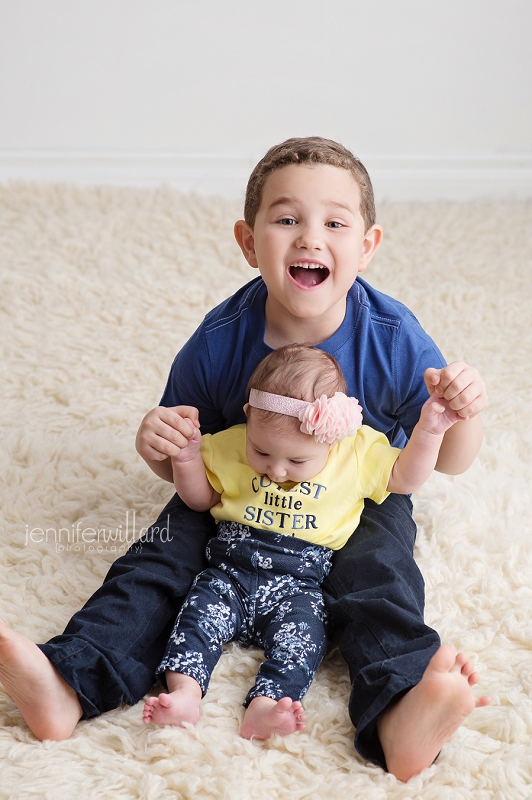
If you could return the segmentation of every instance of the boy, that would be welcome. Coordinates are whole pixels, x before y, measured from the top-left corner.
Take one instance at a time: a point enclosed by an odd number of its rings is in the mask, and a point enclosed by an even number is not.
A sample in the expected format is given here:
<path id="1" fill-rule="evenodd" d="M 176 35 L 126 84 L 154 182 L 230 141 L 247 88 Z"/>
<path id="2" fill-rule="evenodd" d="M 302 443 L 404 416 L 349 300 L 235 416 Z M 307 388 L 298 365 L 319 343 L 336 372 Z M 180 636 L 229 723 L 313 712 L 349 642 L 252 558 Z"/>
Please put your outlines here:
<path id="1" fill-rule="evenodd" d="M 438 470 L 455 475 L 469 468 L 480 447 L 483 433 L 479 413 L 486 404 L 485 388 L 476 370 L 458 361 L 446 366 L 440 352 L 403 305 L 372 289 L 357 277 L 368 265 L 382 240 L 382 229 L 376 224 L 371 183 L 363 165 L 340 145 L 317 137 L 289 141 L 271 149 L 255 168 L 248 183 L 244 219 L 235 224 L 235 236 L 248 263 L 262 274 L 211 313 L 175 359 L 161 405 L 145 416 L 137 436 L 137 449 L 155 474 L 172 481 L 171 458 L 192 434 L 182 415 L 197 407 L 203 432 L 211 433 L 244 421 L 245 384 L 255 367 L 271 350 L 296 341 L 316 345 L 337 357 L 346 378 L 350 395 L 359 398 L 367 424 L 386 434 L 392 445 L 404 447 L 429 391 L 445 398 L 464 420 L 445 433 L 437 464 Z M 368 502 L 356 534 L 337 555 L 323 587 L 328 609 L 343 632 L 340 647 L 350 669 L 352 692 L 349 706 L 359 752 L 405 781 L 431 764 L 445 742 L 476 705 L 469 687 L 478 680 L 469 661 L 441 645 L 437 634 L 423 623 L 424 585 L 413 557 L 415 530 L 409 497 L 392 495 L 380 507 Z M 123 703 L 134 704 L 150 689 L 177 611 L 196 574 L 205 567 L 203 552 L 214 531 L 210 514 L 190 511 L 175 495 L 146 537 L 113 565 L 102 587 L 72 619 L 64 633 L 39 648 L 2 625 L 0 629 L 0 677 L 37 738 L 67 739 L 81 716 L 88 718 Z"/>

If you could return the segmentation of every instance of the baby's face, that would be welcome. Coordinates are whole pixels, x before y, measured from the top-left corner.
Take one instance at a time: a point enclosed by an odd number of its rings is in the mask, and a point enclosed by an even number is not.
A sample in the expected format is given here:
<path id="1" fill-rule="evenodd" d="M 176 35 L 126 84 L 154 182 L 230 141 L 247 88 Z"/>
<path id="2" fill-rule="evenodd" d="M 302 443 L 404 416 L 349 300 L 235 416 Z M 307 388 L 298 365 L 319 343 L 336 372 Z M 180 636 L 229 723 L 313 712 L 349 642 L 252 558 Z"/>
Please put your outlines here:
<path id="1" fill-rule="evenodd" d="M 268 289 L 267 314 L 269 320 L 275 322 L 275 315 L 283 317 L 288 313 L 291 319 L 319 319 L 330 323 L 326 327 L 336 330 L 344 318 L 347 293 L 357 276 L 368 264 L 374 249 L 374 227 L 366 232 L 360 208 L 360 190 L 352 174 L 347 169 L 321 165 L 288 165 L 273 172 L 266 180 L 262 199 L 253 230 L 254 253 L 250 262 L 259 268 Z"/>
<path id="2" fill-rule="evenodd" d="M 247 430 L 246 457 L 249 464 L 257 473 L 268 476 L 274 483 L 299 482 L 311 479 L 323 470 L 327 461 L 330 448 L 329 444 L 316 442 L 314 437 L 296 430 L 280 431 L 274 426 L 270 426 L 255 421 L 252 413 L 248 419 Z"/>

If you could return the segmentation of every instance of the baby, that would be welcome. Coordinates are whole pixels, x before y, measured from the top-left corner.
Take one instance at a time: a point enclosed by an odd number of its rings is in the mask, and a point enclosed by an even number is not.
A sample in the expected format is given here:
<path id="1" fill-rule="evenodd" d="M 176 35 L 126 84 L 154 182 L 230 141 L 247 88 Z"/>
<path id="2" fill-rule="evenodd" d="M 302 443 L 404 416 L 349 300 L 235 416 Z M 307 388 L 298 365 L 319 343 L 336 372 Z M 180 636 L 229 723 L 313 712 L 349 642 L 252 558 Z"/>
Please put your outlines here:
<path id="1" fill-rule="evenodd" d="M 249 401 L 244 408 L 248 422 L 202 438 L 193 408 L 189 420 L 196 433 L 172 460 L 175 488 L 188 506 L 198 511 L 210 509 L 218 524 L 217 537 L 209 542 L 206 555 L 211 566 L 198 576 L 180 612 L 157 674 L 169 691 L 148 699 L 144 707 L 143 722 L 179 725 L 198 721 L 201 701 L 225 642 L 234 640 L 264 648 L 266 658 L 246 699 L 241 736 L 265 739 L 274 734 L 287 735 L 305 727 L 305 716 L 301 703 L 327 648 L 327 617 L 320 585 L 330 571 L 332 555 L 355 533 L 366 497 L 379 504 L 392 492 L 406 494 L 418 489 L 433 471 L 445 431 L 461 419 L 444 400 L 433 395 L 426 401 L 408 444 L 402 450 L 390 446 L 385 436 L 362 424 L 362 412 L 357 400 L 346 396 L 345 379 L 335 359 L 323 350 L 303 345 L 288 345 L 272 352 L 258 366 L 248 383 Z"/>

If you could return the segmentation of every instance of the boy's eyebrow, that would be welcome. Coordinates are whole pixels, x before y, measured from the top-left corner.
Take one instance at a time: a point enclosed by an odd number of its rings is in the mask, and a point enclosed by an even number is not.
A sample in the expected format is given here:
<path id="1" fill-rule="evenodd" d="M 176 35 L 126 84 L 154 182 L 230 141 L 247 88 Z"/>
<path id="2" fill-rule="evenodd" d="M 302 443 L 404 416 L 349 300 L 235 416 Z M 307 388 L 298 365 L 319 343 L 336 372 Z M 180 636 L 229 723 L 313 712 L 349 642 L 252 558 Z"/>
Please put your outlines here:
<path id="1" fill-rule="evenodd" d="M 281 196 L 268 205 L 270 209 L 280 205 L 288 204 L 293 203 L 297 203 L 297 199 L 287 196 Z"/>
<path id="2" fill-rule="evenodd" d="M 346 204 L 336 201 L 331 200 L 326 203 L 323 204 L 326 205 L 331 205 L 346 210 L 352 214 L 356 214 L 352 207 Z"/>
<path id="3" fill-rule="evenodd" d="M 273 201 L 268 208 L 271 209 L 275 208 L 276 206 L 288 204 L 293 203 L 297 205 L 299 202 L 296 198 L 289 196 L 281 196 Z M 332 206 L 343 209 L 354 215 L 356 215 L 352 207 L 347 204 L 338 201 L 332 200 L 327 200 L 322 202 L 322 205 L 327 206 Z"/>

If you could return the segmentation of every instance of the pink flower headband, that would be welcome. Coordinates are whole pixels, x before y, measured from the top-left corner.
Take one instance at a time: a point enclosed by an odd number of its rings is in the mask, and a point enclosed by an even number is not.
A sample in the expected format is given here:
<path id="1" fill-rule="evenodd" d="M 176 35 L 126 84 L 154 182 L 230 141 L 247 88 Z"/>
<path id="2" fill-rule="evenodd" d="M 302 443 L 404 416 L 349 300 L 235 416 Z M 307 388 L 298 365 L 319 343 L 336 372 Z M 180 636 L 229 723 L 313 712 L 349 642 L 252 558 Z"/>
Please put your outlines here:
<path id="1" fill-rule="evenodd" d="M 250 389 L 249 405 L 256 408 L 298 418 L 301 422 L 300 430 L 304 433 L 315 436 L 317 442 L 330 444 L 340 441 L 347 436 L 353 436 L 362 424 L 362 410 L 356 398 L 348 397 L 343 393 L 337 392 L 330 398 L 324 395 L 312 402 L 305 401 L 257 390 Z"/>

